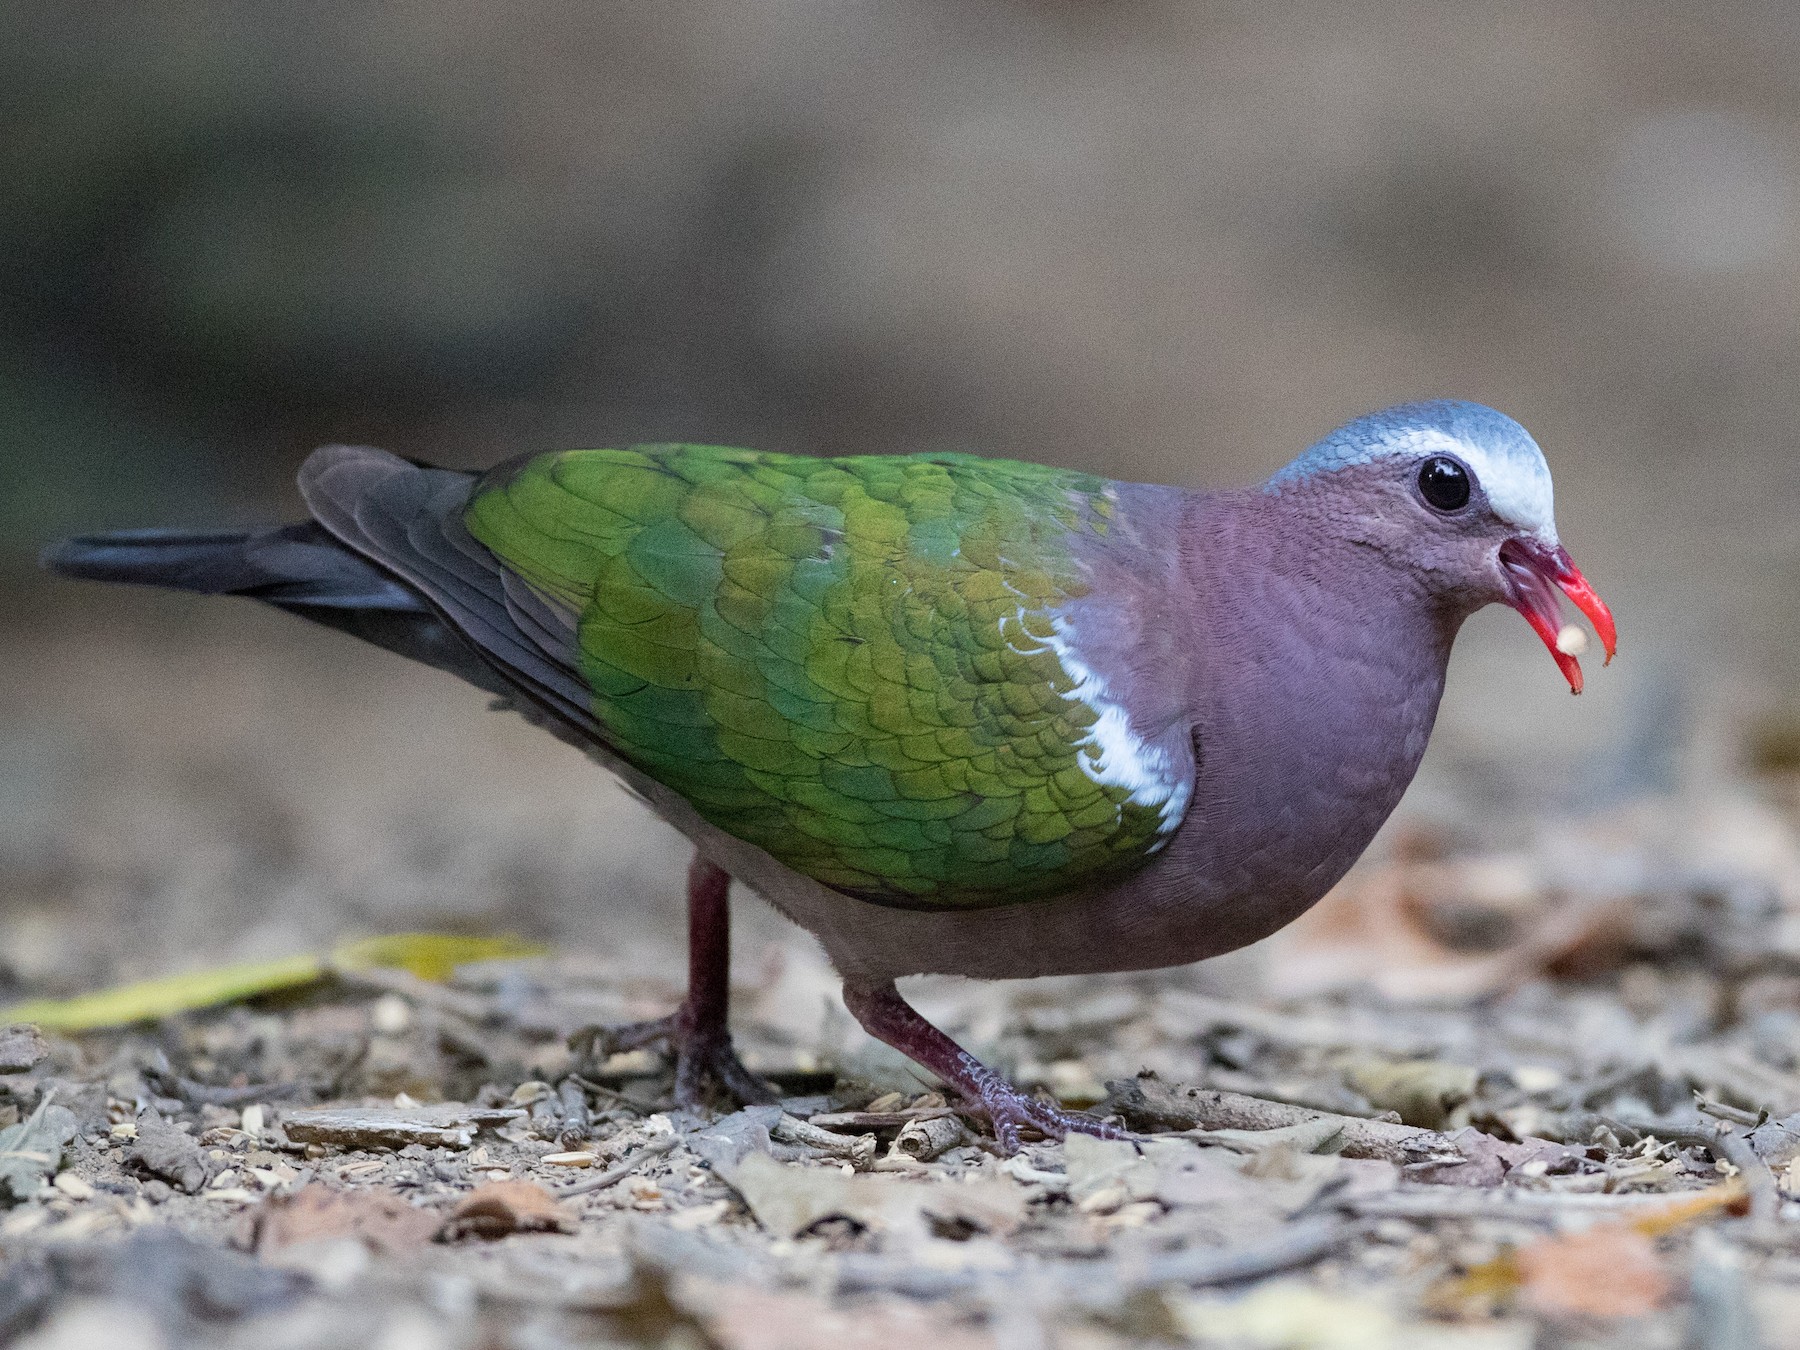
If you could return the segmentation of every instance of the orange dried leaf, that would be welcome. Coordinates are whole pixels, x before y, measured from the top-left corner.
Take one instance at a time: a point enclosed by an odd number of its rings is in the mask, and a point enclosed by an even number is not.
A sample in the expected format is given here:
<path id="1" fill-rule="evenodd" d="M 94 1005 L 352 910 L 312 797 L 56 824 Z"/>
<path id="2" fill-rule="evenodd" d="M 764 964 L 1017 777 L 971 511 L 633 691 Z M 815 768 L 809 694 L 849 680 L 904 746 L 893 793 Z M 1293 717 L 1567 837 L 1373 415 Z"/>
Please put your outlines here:
<path id="1" fill-rule="evenodd" d="M 1538 1240 L 1521 1249 L 1515 1256 L 1524 1300 L 1541 1313 L 1568 1316 L 1619 1317 L 1644 1315 L 1661 1306 L 1671 1292 L 1672 1280 L 1650 1237 L 1628 1225 L 1602 1224 L 1580 1233 Z"/>

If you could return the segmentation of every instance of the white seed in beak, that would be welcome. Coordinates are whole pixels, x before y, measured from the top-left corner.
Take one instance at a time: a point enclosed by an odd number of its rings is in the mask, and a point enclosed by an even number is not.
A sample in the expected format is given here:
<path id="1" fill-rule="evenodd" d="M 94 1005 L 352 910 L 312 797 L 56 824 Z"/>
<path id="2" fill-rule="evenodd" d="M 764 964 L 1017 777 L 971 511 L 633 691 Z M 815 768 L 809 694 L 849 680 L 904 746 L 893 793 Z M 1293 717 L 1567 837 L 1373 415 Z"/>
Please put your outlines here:
<path id="1" fill-rule="evenodd" d="M 1555 640 L 1556 649 L 1563 654 L 1578 657 L 1587 651 L 1589 640 L 1586 630 L 1577 624 L 1570 623 L 1560 627 Z"/>

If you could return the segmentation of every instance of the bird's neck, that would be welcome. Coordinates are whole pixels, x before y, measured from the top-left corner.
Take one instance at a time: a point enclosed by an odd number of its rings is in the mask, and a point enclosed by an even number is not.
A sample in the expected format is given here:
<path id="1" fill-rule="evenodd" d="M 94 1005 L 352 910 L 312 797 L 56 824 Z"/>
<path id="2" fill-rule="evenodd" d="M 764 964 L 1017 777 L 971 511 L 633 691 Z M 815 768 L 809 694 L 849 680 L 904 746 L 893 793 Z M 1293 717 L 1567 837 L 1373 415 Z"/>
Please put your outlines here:
<path id="1" fill-rule="evenodd" d="M 1450 646 L 1463 616 L 1443 608 L 1387 556 L 1337 532 L 1329 512 L 1297 509 L 1293 500 L 1249 491 L 1189 498 L 1182 528 L 1182 573 L 1191 590 L 1186 608 L 1193 616 L 1190 707 L 1196 710 L 1197 774 L 1193 804 L 1169 859 L 1191 878 L 1228 878 L 1247 906 L 1237 922 L 1265 933 L 1291 920 L 1340 878 L 1398 803 L 1424 752 L 1441 696 Z"/>
<path id="2" fill-rule="evenodd" d="M 1328 501 L 1249 490 L 1190 497 L 1183 521 L 1183 571 L 1194 585 L 1193 604 L 1206 615 L 1206 632 L 1229 645 L 1239 673 L 1252 675 L 1233 684 L 1259 686 L 1268 697 L 1280 689 L 1310 699 L 1336 687 L 1348 695 L 1379 689 L 1391 698 L 1421 686 L 1440 690 L 1452 642 L 1468 612 L 1459 602 L 1434 596 L 1424 577 L 1382 548 L 1372 547 L 1361 524 L 1336 516 Z"/>

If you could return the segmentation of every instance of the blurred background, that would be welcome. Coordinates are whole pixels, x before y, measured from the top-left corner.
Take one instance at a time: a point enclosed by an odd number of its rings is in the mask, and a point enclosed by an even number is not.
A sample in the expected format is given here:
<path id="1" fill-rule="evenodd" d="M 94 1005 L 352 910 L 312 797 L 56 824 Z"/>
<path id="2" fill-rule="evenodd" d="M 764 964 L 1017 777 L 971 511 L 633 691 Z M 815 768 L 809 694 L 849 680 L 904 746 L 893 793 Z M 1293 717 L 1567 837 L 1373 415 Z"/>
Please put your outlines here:
<path id="1" fill-rule="evenodd" d="M 291 8 L 259 3 L 14 5 L 0 24 L 0 991 L 54 992 L 224 956 L 279 954 L 359 928 L 494 926 L 677 966 L 681 845 L 580 759 L 451 681 L 253 606 L 52 582 L 34 572 L 35 550 L 60 532 L 135 524 L 270 521 L 299 513 L 291 475 L 314 444 L 352 440 L 463 467 L 534 449 L 682 438 L 813 453 L 968 449 L 1189 486 L 1255 481 L 1351 415 L 1407 398 L 1468 397 L 1499 405 L 1534 430 L 1555 467 L 1564 540 L 1619 614 L 1624 652 L 1577 702 L 1516 614 L 1484 613 L 1460 642 L 1439 734 L 1402 818 L 1494 845 L 1546 815 L 1575 816 L 1800 765 L 1800 453 L 1800 11 L 1788 4 L 1319 2 L 1286 5 L 1032 0 L 430 6 L 380 2 Z M 777 942 L 773 921 L 751 915 L 743 942 Z"/>

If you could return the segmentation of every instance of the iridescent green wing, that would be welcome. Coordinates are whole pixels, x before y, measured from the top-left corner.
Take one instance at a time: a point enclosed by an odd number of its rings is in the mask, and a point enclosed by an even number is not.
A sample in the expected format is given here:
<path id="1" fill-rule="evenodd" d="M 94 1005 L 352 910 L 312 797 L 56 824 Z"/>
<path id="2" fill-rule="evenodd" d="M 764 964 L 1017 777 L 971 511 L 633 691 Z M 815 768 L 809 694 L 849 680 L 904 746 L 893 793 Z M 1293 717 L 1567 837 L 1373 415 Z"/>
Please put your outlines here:
<path id="1" fill-rule="evenodd" d="M 705 819 L 821 882 L 876 901 L 925 907 L 981 907 L 1046 895 L 1147 858 L 1178 823 L 1186 782 L 1159 795 L 1106 768 L 1109 709 L 1059 633 L 1060 613 L 1085 592 L 1079 550 L 1105 536 L 1114 502 L 1104 479 L 1029 464 L 949 455 L 820 459 L 704 446 L 670 445 L 547 454 L 495 472 L 476 489 L 464 517 L 471 533 L 541 596 L 572 617 L 575 661 L 593 690 L 594 712 L 613 750 L 690 801 Z"/>

